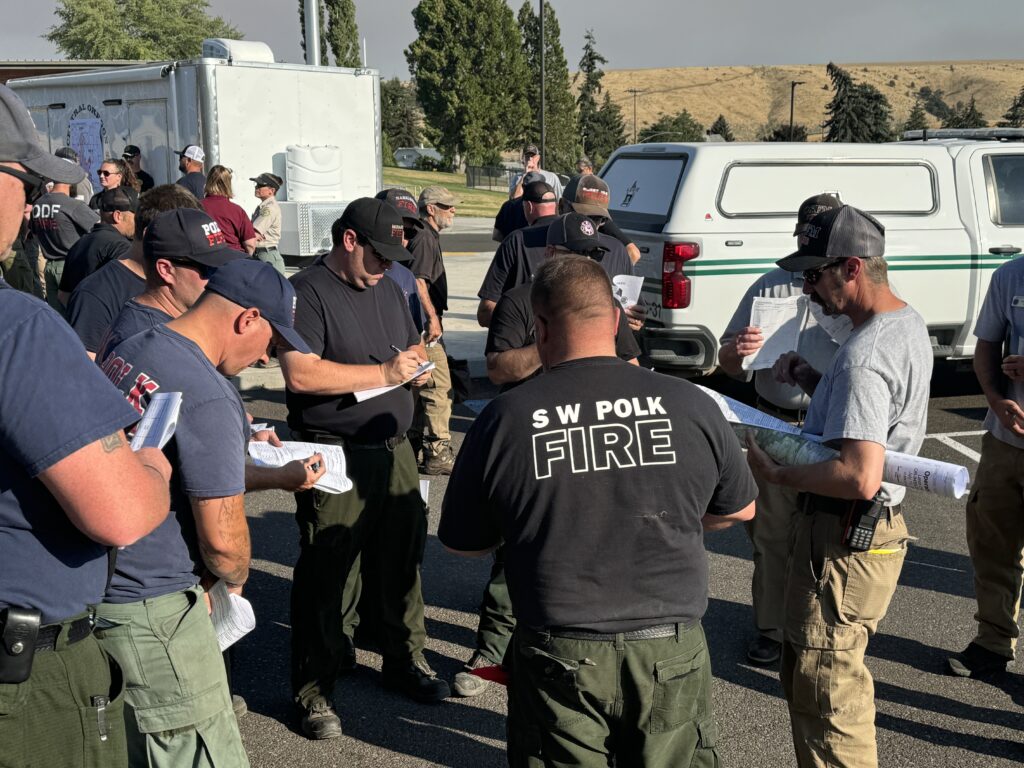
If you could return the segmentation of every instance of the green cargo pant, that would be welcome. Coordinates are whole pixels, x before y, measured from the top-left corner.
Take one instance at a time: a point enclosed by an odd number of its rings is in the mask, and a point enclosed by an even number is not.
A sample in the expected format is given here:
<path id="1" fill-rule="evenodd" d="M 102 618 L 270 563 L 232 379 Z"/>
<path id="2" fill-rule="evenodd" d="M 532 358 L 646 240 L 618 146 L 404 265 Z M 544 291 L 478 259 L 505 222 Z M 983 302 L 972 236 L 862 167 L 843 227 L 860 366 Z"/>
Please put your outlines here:
<path id="1" fill-rule="evenodd" d="M 257 250 L 253 256 L 258 260 L 270 264 L 282 275 L 286 274 L 285 264 L 283 258 L 278 250 L 276 246 L 270 246 L 263 250 Z"/>
<path id="2" fill-rule="evenodd" d="M 223 660 L 201 587 L 128 604 L 101 604 L 97 610 L 98 623 L 97 636 L 101 644 L 123 667 L 127 687 L 125 713 L 129 761 L 132 767 L 163 768 L 186 766 L 193 768 L 247 768 L 249 764 L 232 707 Z"/>
<path id="3" fill-rule="evenodd" d="M 753 564 L 752 595 L 756 626 L 760 634 L 778 642 L 783 640 L 785 584 L 790 541 L 797 516 L 797 490 L 788 487 L 772 484 L 755 477 L 759 491 L 756 503 L 756 516 L 745 524 L 753 546 Z"/>
<path id="4" fill-rule="evenodd" d="M 328 494 L 316 490 L 296 493 L 296 517 L 300 530 L 300 554 L 294 570 L 291 603 L 292 631 L 292 686 L 295 699 L 304 706 L 319 694 L 330 698 L 339 670 L 348 627 L 359 599 L 359 579 L 351 577 L 353 569 L 362 565 L 362 592 L 379 607 L 373 624 L 379 629 L 380 649 L 386 665 L 422 658 L 425 640 L 424 613 L 420 574 L 427 532 L 426 509 L 419 491 L 417 470 L 410 443 L 405 439 L 393 450 L 345 445 L 348 474 L 355 488 L 343 494 Z"/>
<path id="5" fill-rule="evenodd" d="M 70 645 L 62 629 L 54 650 L 36 652 L 30 678 L 21 684 L 0 684 L 0 768 L 127 768 L 123 711 L 124 681 L 116 665 L 103 651 L 92 634 Z M 101 709 L 92 705 L 93 697 L 107 697 L 110 703 Z"/>
<path id="6" fill-rule="evenodd" d="M 716 750 L 717 731 L 711 705 L 711 666 L 702 627 L 697 623 L 687 628 L 679 624 L 673 637 L 644 640 L 625 640 L 622 635 L 610 635 L 606 641 L 569 639 L 518 627 L 514 636 L 509 685 L 508 756 L 511 768 L 606 767 L 610 764 L 651 768 L 716 768 L 720 765 Z"/>
<path id="7" fill-rule="evenodd" d="M 436 444 L 448 443 L 450 439 L 450 421 L 452 410 L 452 383 L 447 361 L 447 354 L 442 340 L 433 345 L 425 345 L 428 361 L 435 363 L 436 368 L 431 371 L 431 379 L 426 386 L 413 389 L 415 404 L 414 430 L 421 438 L 424 449 L 429 451 Z"/>
<path id="8" fill-rule="evenodd" d="M 978 608 L 975 618 L 978 623 L 978 632 L 974 642 L 988 650 L 1007 657 L 1013 657 L 1019 634 L 1018 619 L 1022 586 L 1022 556 L 1024 552 L 1024 450 L 1004 443 L 988 433 L 983 436 L 981 459 L 967 505 L 966 533 L 968 546 L 975 573 L 975 590 Z"/>
<path id="9" fill-rule="evenodd" d="M 797 762 L 800 768 L 877 768 L 873 679 L 863 660 L 868 641 L 886 612 L 897 585 L 909 538 L 903 516 L 897 512 L 879 521 L 869 552 L 852 552 L 841 543 L 843 520 L 839 515 L 818 512 L 801 515 L 795 526 L 787 576 L 785 607 L 786 616 L 780 679 L 789 708 Z"/>
<path id="10" fill-rule="evenodd" d="M 504 564 L 504 545 L 495 550 L 491 573 L 481 601 L 476 645 L 477 651 L 493 664 L 501 664 L 503 660 L 515 627 L 515 620 L 505 577 Z"/>
<path id="11" fill-rule="evenodd" d="M 60 301 L 58 297 L 58 289 L 64 268 L 65 262 L 63 259 L 57 260 L 46 259 L 44 269 L 45 291 L 45 298 L 48 304 L 63 317 L 67 317 L 67 311 L 64 305 Z"/>

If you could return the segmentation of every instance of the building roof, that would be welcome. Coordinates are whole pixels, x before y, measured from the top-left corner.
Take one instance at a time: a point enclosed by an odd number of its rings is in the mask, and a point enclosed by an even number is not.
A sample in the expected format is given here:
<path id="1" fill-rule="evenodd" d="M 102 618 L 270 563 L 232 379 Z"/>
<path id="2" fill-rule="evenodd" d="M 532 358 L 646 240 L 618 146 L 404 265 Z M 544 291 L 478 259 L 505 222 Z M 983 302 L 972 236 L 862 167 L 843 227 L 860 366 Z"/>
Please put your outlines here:
<path id="1" fill-rule="evenodd" d="M 132 60 L 101 60 L 84 59 L 80 60 L 0 60 L 0 83 L 5 83 L 11 79 L 61 73 L 135 65 L 143 62 Z"/>

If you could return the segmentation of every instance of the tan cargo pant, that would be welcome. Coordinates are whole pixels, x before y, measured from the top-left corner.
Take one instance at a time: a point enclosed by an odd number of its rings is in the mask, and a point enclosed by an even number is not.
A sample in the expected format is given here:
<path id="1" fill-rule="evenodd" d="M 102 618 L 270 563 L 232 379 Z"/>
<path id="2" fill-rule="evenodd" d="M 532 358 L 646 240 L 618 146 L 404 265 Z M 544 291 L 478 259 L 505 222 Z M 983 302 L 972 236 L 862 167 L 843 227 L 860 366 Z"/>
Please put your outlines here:
<path id="1" fill-rule="evenodd" d="M 1018 619 L 1022 586 L 1022 557 L 1024 553 L 1024 450 L 1009 445 L 986 433 L 983 438 L 981 459 L 966 509 L 966 538 L 975 573 L 975 589 L 978 608 L 975 618 L 978 623 L 978 633 L 974 642 L 990 651 L 1012 658 L 1019 634 Z"/>
<path id="2" fill-rule="evenodd" d="M 762 635 L 778 642 L 783 641 L 784 609 L 786 571 L 793 528 L 800 514 L 797 508 L 797 491 L 792 488 L 769 483 L 755 477 L 759 489 L 755 517 L 745 524 L 753 546 L 753 563 L 752 596 L 756 626 Z"/>
<path id="3" fill-rule="evenodd" d="M 431 448 L 433 444 L 447 443 L 450 439 L 449 423 L 452 411 L 451 378 L 447 361 L 447 354 L 442 342 L 432 345 L 425 345 L 428 359 L 437 366 L 432 371 L 431 381 L 425 386 L 413 389 L 416 408 L 414 427 L 422 436 L 422 440 L 425 450 Z"/>
<path id="4" fill-rule="evenodd" d="M 818 512 L 801 516 L 796 523 L 787 576 L 785 607 L 785 634 L 780 677 L 789 707 L 797 764 L 802 768 L 877 768 L 873 678 L 863 661 L 867 644 L 887 610 L 901 570 L 909 537 L 902 514 L 878 522 L 870 551 L 853 553 L 840 542 L 844 522 L 840 516 Z"/>

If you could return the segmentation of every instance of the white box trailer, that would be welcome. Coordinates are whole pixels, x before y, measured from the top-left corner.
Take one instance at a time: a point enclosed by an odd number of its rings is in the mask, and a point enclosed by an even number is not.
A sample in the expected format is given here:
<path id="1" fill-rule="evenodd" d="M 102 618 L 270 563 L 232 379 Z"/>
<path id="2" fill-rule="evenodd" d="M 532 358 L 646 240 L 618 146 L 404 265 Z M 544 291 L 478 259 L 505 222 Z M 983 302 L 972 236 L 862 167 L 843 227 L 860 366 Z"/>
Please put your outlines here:
<path id="1" fill-rule="evenodd" d="M 269 48 L 260 42 L 207 40 L 201 58 L 13 80 L 8 83 L 27 104 L 39 133 L 40 143 L 52 151 L 64 146 L 74 146 L 98 189 L 95 173 L 104 157 L 119 157 L 128 143 L 141 147 L 143 167 L 159 185 L 179 179 L 177 152 L 188 144 L 199 144 L 206 153 L 205 169 L 219 163 L 233 169 L 235 201 L 249 212 L 257 206 L 249 179 L 269 170 L 285 180 L 278 194 L 284 220 L 280 252 L 291 257 L 308 256 L 330 247 L 330 227 L 351 200 L 375 194 L 382 187 L 382 155 L 380 137 L 380 77 L 376 70 L 275 63 Z"/>

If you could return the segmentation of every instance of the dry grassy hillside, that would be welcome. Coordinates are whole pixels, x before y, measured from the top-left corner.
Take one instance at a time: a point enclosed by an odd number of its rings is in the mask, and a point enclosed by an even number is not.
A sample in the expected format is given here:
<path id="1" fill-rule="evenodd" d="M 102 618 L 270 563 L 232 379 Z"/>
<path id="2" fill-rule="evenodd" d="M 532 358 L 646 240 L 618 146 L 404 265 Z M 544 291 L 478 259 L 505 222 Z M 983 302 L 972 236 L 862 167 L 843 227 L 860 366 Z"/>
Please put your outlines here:
<path id="1" fill-rule="evenodd" d="M 806 125 L 813 141 L 820 135 L 822 121 L 826 118 L 825 107 L 833 93 L 823 64 L 762 67 L 697 67 L 607 71 L 604 82 L 614 101 L 621 105 L 630 137 L 633 125 L 633 96 L 626 90 L 638 89 L 644 92 L 637 98 L 637 122 L 640 127 L 656 120 L 661 113 L 674 114 L 685 108 L 707 128 L 719 114 L 724 114 L 738 140 L 755 139 L 759 127 L 769 124 L 788 124 L 791 80 L 806 81 L 796 89 L 795 121 Z M 842 64 L 857 82 L 866 82 L 878 88 L 888 99 L 896 119 L 903 123 L 912 108 L 916 92 L 924 86 L 943 90 L 945 100 L 951 107 L 958 101 L 968 102 L 973 95 L 990 126 L 998 121 L 1024 83 L 1024 61 L 946 61 L 861 64 Z"/>

